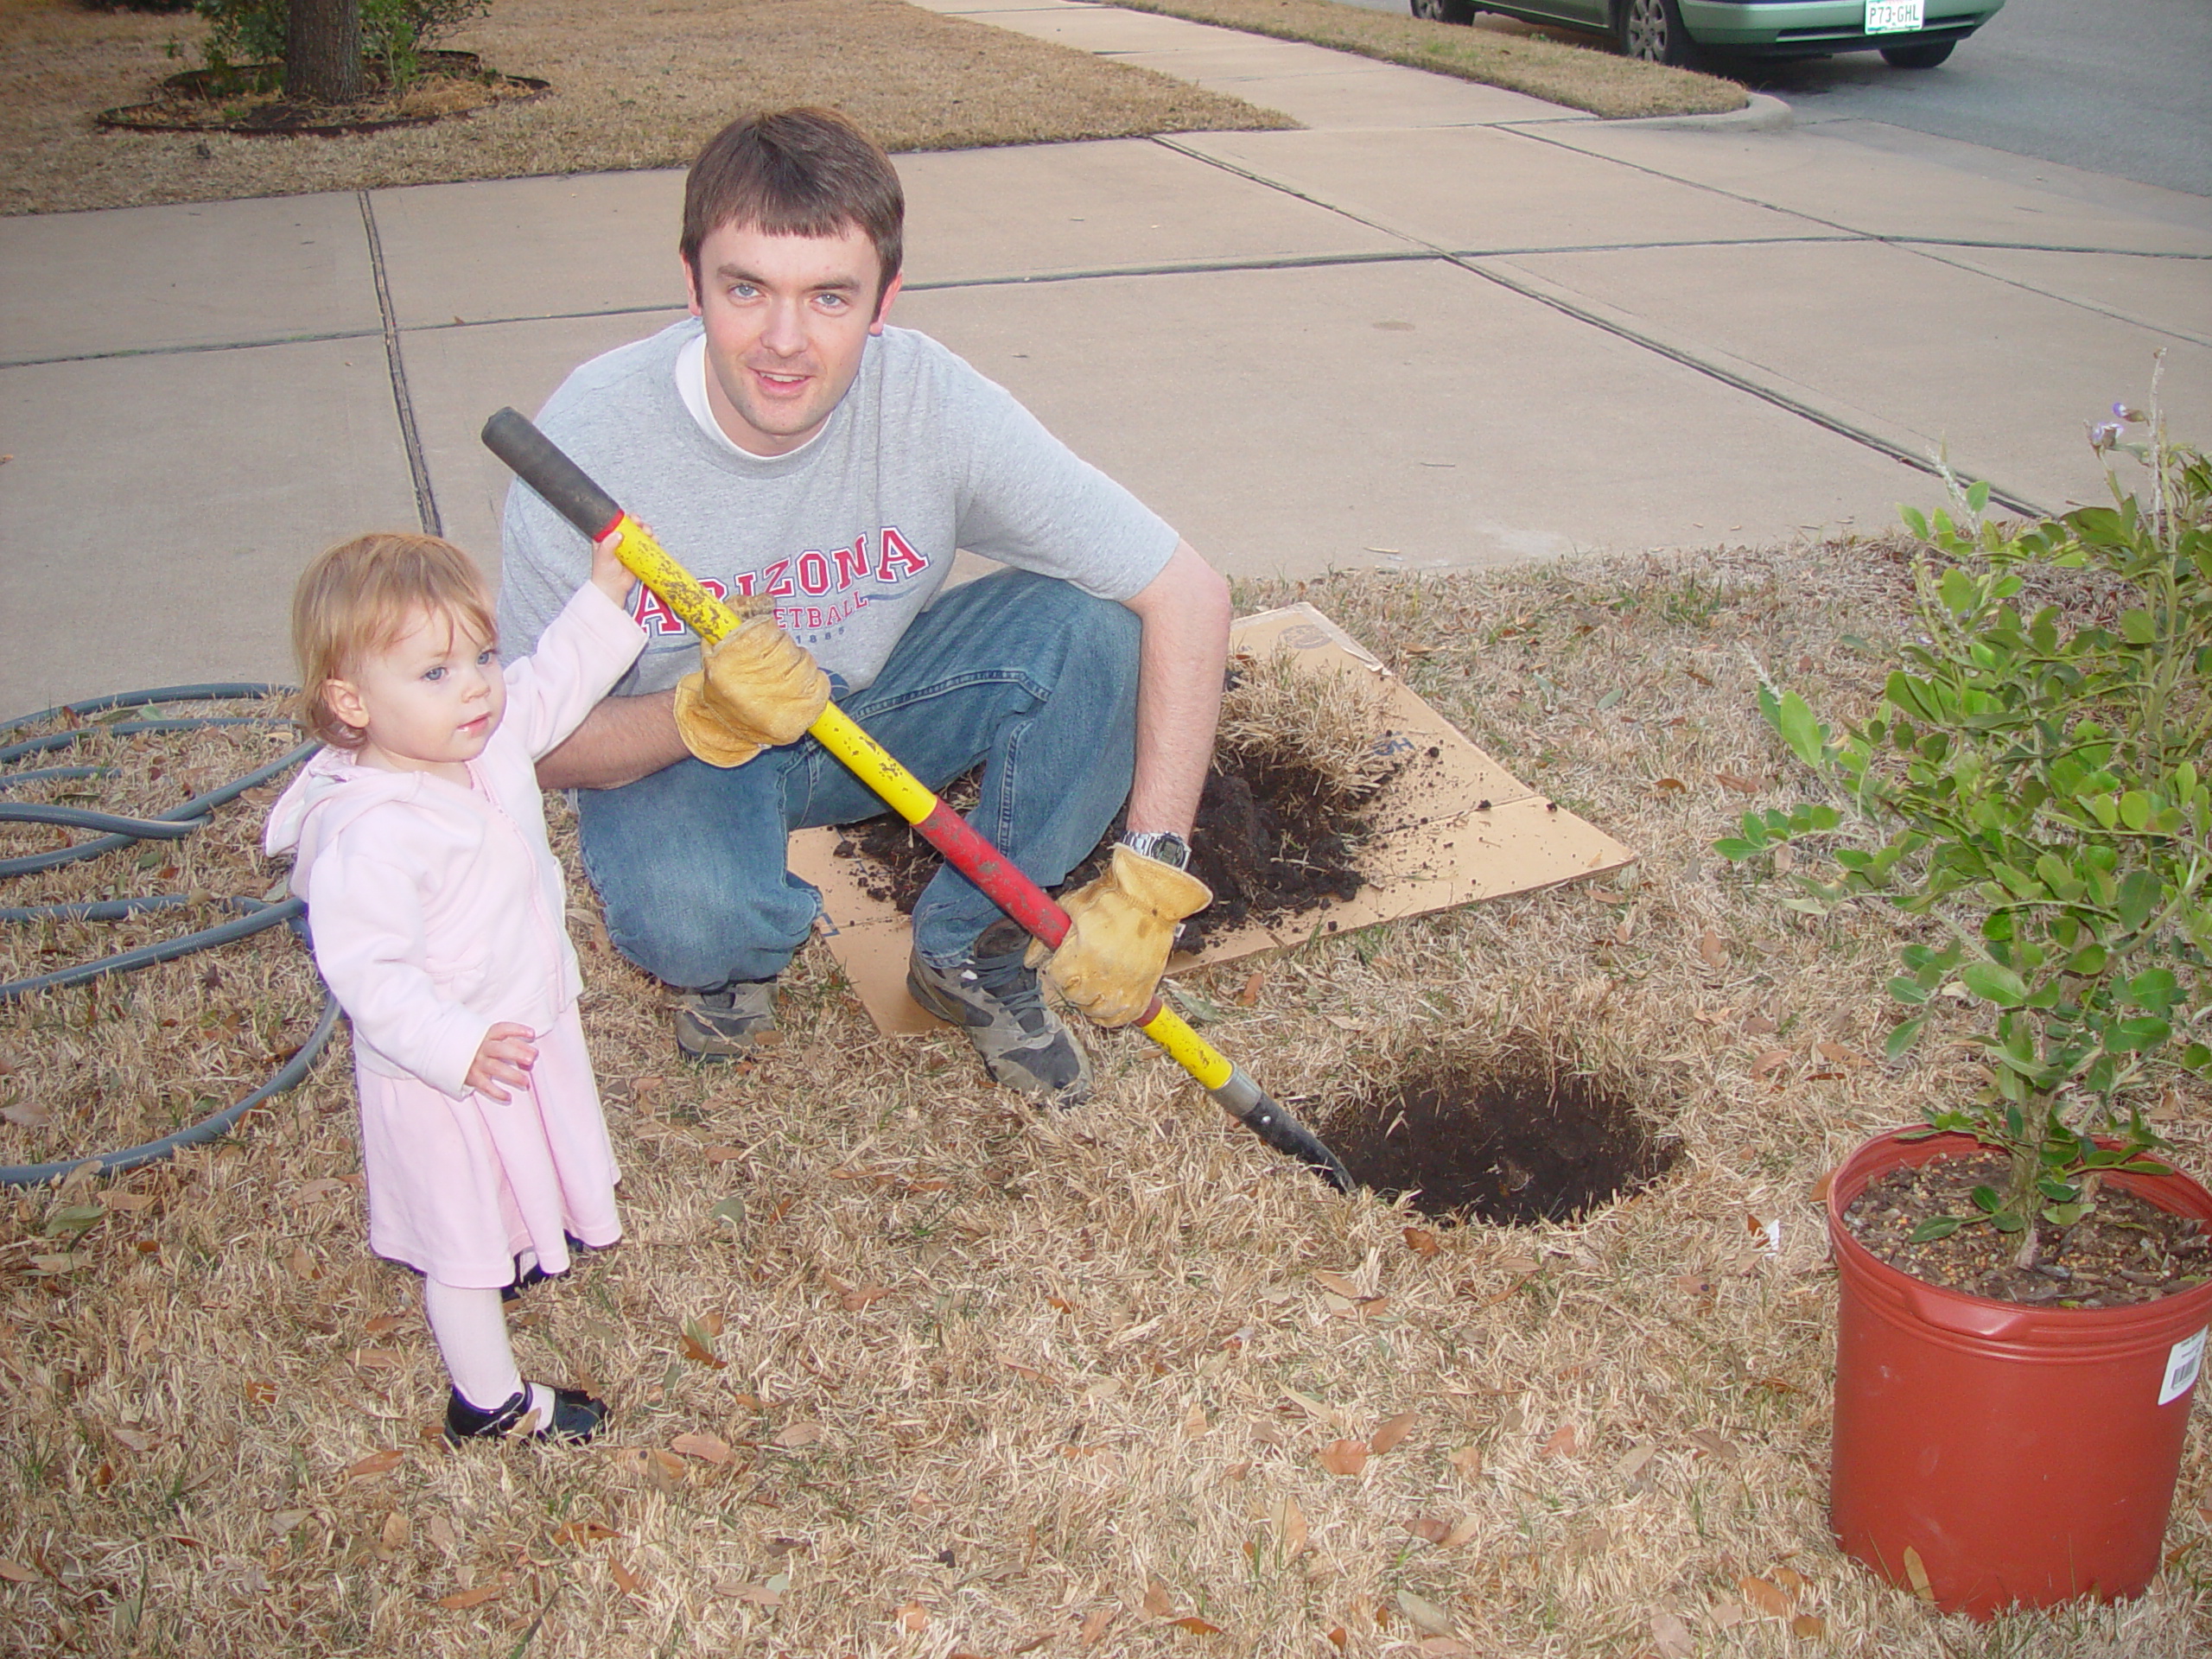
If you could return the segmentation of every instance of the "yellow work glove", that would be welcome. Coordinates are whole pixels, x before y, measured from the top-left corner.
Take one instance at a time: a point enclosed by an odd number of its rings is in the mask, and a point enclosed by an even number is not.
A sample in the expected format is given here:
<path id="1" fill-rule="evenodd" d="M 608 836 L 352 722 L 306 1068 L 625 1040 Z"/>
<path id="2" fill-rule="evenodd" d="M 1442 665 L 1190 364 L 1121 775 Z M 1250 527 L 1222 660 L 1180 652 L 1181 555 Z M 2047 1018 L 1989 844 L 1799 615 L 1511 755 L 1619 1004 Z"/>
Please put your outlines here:
<path id="1" fill-rule="evenodd" d="M 1026 960 L 1033 969 L 1039 965 L 1066 1000 L 1099 1026 L 1128 1025 L 1146 1011 L 1166 966 L 1179 921 L 1211 903 L 1212 894 L 1204 882 L 1179 868 L 1117 844 L 1108 873 L 1060 901 L 1071 920 L 1063 944 L 1048 956 L 1042 942 L 1033 942 Z"/>
<path id="2" fill-rule="evenodd" d="M 676 687 L 675 719 L 682 740 L 694 755 L 710 765 L 729 769 L 747 763 L 765 747 L 790 744 L 805 734 L 829 700 L 830 681 L 808 653 L 764 614 L 750 621 L 713 647 L 702 644 L 702 669 L 683 677 Z"/>

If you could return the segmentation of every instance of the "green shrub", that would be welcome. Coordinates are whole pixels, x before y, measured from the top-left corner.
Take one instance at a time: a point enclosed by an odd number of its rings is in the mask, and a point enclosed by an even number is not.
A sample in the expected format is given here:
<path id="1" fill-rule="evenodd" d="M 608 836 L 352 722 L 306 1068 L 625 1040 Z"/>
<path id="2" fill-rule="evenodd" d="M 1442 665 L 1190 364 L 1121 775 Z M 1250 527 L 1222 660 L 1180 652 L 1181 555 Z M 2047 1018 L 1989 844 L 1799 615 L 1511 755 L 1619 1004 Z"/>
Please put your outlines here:
<path id="1" fill-rule="evenodd" d="M 487 10 L 490 0 L 359 0 L 365 59 L 382 65 L 395 88 L 406 86 L 418 73 L 421 52 L 437 36 L 459 27 Z M 195 10 L 212 24 L 205 51 L 207 67 L 221 74 L 250 65 L 281 65 L 285 56 L 290 0 L 195 0 Z"/>
<path id="2" fill-rule="evenodd" d="M 2020 1262 L 2034 1264 L 2037 1217 L 2066 1227 L 2093 1205 L 2101 1168 L 2158 1169 L 2143 1155 L 2162 1143 L 2142 1118 L 2141 1096 L 2162 1071 L 2212 1074 L 2212 1049 L 2203 1039 L 2212 931 L 2212 463 L 2201 450 L 2170 445 L 2155 420 L 2140 442 L 2126 436 L 2145 417 L 2119 406 L 2090 435 L 2107 464 L 2114 503 L 2032 524 L 1983 523 L 1986 486 L 1964 493 L 1962 516 L 1904 514 L 1934 554 L 1917 566 L 1921 638 L 1904 648 L 1875 716 L 1836 736 L 1796 693 L 1763 690 L 1761 709 L 1790 750 L 1859 809 L 1852 823 L 1829 804 L 1745 815 L 1738 834 L 1715 843 L 1725 857 L 1756 866 L 1779 843 L 1811 836 L 1828 848 L 1833 869 L 1796 877 L 1802 911 L 1872 899 L 1938 923 L 1942 942 L 1909 944 L 1890 993 L 1910 1009 L 1947 994 L 1985 1006 L 1990 1085 L 1966 1104 L 1929 1113 L 1929 1132 L 1961 1130 L 2011 1157 L 2007 1190 L 1980 1189 L 1974 1213 L 1928 1223 L 1924 1237 L 1979 1223 L 2021 1235 Z M 2071 610 L 2047 602 L 2022 613 L 2033 577 L 2087 572 L 2041 585 L 2084 595 Z M 2115 454 L 2132 454 L 2148 474 L 2146 505 L 2110 470 Z M 1890 1035 L 1893 1059 L 1913 1045 L 1927 1016 L 1912 1012 Z"/>

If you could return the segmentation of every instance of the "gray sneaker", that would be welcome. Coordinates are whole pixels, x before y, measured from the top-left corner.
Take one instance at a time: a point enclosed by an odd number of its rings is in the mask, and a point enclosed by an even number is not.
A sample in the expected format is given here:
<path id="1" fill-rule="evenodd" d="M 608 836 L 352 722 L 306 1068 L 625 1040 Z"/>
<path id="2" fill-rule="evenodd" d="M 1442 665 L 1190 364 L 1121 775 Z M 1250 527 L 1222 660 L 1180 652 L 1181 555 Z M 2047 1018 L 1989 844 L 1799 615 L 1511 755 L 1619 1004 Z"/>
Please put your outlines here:
<path id="1" fill-rule="evenodd" d="M 677 1047 L 689 1058 L 702 1060 L 723 1060 L 748 1057 L 777 1029 L 773 1005 L 774 979 L 750 982 L 734 981 L 714 991 L 684 990 L 675 993 L 673 1019 Z"/>
<path id="2" fill-rule="evenodd" d="M 1036 974 L 1023 965 L 1027 937 L 1009 922 L 988 928 L 962 960 L 947 968 L 933 968 L 916 956 L 911 958 L 906 989 L 920 1007 L 965 1029 L 992 1077 L 1005 1087 L 1048 1098 L 1062 1109 L 1082 1104 L 1092 1086 L 1090 1059 L 1069 1027 L 1043 1000 Z"/>

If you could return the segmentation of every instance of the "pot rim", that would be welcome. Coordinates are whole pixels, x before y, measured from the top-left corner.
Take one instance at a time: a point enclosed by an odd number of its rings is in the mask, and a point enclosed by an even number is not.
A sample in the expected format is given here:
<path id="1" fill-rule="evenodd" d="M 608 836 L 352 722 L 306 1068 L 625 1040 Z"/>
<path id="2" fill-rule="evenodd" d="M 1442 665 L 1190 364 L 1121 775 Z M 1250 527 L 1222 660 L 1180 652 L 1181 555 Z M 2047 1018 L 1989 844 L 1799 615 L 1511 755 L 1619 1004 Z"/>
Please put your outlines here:
<path id="1" fill-rule="evenodd" d="M 1844 1211 L 1880 1171 L 1854 1167 L 1891 1147 L 1934 1147 L 1933 1155 L 1915 1161 L 1928 1162 L 1987 1148 L 1971 1135 L 1956 1130 L 1927 1134 L 1924 1125 L 1908 1125 L 1876 1134 L 1860 1143 L 1834 1169 L 1823 1204 L 1832 1253 L 1849 1255 L 1860 1269 L 1902 1281 L 1925 1294 L 2023 1316 L 2118 1325 L 2139 1321 L 2155 1310 L 2172 1314 L 2193 1306 L 2201 1319 L 2212 1306 L 2212 1279 L 2149 1301 L 2100 1308 L 2067 1307 L 2051 1303 L 2024 1303 L 1986 1296 L 1923 1280 L 1884 1260 L 1861 1243 L 1844 1223 Z M 2191 1215 L 2212 1232 L 2212 1192 L 2177 1167 L 2169 1175 L 2114 1174 L 2116 1183 L 2173 1214 Z M 2185 1209 L 2157 1202 L 2161 1189 L 2195 1194 L 2199 1202 Z M 1846 1192 L 1847 1178 L 1863 1176 Z"/>

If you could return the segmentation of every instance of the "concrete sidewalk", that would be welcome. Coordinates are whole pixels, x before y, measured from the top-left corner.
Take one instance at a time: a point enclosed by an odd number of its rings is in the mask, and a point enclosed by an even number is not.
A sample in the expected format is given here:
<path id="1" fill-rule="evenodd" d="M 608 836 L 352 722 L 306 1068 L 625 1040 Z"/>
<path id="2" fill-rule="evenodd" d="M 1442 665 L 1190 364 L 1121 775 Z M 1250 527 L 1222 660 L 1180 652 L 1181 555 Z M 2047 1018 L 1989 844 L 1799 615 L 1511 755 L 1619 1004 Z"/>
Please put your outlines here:
<path id="1" fill-rule="evenodd" d="M 910 283 L 895 315 L 966 354 L 1232 572 L 1303 574 L 1360 564 L 1411 569 L 1887 528 L 1899 501 L 1940 502 L 1924 459 L 1936 452 L 2024 508 L 2101 497 L 2082 423 L 2146 394 L 2153 353 L 2165 350 L 2164 399 L 2177 436 L 2212 441 L 2212 201 L 1885 128 L 1792 130 L 1775 107 L 1695 123 L 1605 123 L 1515 94 L 1308 48 L 1065 0 L 926 0 L 927 4 L 1173 73 L 1293 114 L 1306 130 L 907 156 Z M 328 541 L 370 526 L 435 524 L 494 565 L 505 473 L 474 435 L 501 404 L 532 410 L 574 364 L 681 315 L 675 244 L 682 175 L 648 172 L 0 219 L 0 715 L 105 690 L 197 679 L 289 676 L 283 622 L 294 573 Z"/>

